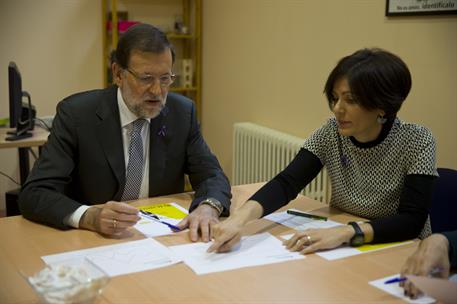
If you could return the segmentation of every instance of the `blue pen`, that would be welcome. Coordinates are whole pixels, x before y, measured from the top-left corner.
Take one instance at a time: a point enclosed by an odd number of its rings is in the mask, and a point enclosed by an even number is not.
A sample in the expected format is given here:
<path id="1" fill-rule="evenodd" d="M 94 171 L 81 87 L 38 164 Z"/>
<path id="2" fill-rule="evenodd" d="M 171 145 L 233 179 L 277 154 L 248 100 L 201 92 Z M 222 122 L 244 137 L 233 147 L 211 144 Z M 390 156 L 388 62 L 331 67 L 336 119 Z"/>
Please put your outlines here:
<path id="1" fill-rule="evenodd" d="M 401 282 L 405 281 L 408 279 L 405 277 L 398 277 L 387 280 L 383 283 L 385 284 L 389 284 Z M 442 272 L 444 270 L 440 268 L 433 268 L 430 272 L 428 276 L 431 277 L 432 277 Z"/>
<path id="2" fill-rule="evenodd" d="M 159 222 L 166 225 L 170 228 L 176 231 L 181 231 L 181 229 L 179 227 L 172 224 L 166 222 L 162 220 L 156 215 L 152 213 L 142 210 L 140 210 L 141 215 L 142 214 L 149 219 Z"/>
<path id="3" fill-rule="evenodd" d="M 389 284 L 402 282 L 407 280 L 407 278 L 405 277 L 395 277 L 397 278 L 393 278 L 388 280 L 383 283 L 385 284 Z"/>

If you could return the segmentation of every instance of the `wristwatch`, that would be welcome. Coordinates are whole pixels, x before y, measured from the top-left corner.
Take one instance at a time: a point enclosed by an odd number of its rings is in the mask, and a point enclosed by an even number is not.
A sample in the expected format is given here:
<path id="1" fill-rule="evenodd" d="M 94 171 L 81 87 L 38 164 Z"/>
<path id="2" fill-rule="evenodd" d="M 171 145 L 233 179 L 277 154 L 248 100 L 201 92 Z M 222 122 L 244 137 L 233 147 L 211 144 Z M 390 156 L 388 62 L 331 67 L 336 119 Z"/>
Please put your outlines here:
<path id="1" fill-rule="evenodd" d="M 204 200 L 198 205 L 206 204 L 212 207 L 217 210 L 219 216 L 221 215 L 224 209 L 223 205 L 216 199 L 214 198 L 208 198 Z"/>
<path id="2" fill-rule="evenodd" d="M 348 225 L 351 225 L 355 231 L 355 233 L 353 237 L 351 238 L 349 243 L 351 247 L 356 247 L 360 246 L 364 244 L 364 234 L 358 223 L 354 222 L 349 222 Z"/>

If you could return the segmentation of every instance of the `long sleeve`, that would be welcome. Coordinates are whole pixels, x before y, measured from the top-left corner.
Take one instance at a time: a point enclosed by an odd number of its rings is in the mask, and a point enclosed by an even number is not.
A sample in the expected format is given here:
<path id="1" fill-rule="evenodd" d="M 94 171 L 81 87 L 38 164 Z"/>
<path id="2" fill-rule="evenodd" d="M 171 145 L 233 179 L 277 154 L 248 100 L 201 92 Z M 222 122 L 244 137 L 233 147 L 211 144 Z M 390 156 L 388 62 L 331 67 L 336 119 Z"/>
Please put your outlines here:
<path id="1" fill-rule="evenodd" d="M 26 218 L 35 221 L 40 222 L 63 229 L 70 228 L 64 224 L 63 219 L 75 211 L 81 204 L 65 195 L 65 191 L 72 179 L 71 173 L 75 165 L 76 136 L 74 133 L 73 118 L 65 103 L 60 103 L 53 124 L 53 129 L 46 145 L 45 145 L 41 154 L 22 189 L 19 199 L 19 204 L 22 215 Z"/>
<path id="2" fill-rule="evenodd" d="M 122 177 L 125 171 L 124 160 L 122 148 L 122 138 L 116 94 L 117 88 L 111 87 L 106 89 L 83 92 L 72 95 L 66 98 L 58 104 L 52 130 L 39 158 L 31 171 L 19 197 L 20 210 L 25 218 L 62 229 L 69 228 L 63 220 L 70 215 L 82 205 L 92 205 L 120 199 L 122 187 L 118 187 L 124 183 Z"/>
<path id="3" fill-rule="evenodd" d="M 375 219 L 370 222 L 374 231 L 374 236 L 373 243 L 379 243 L 399 241 L 416 238 L 420 234 L 428 215 L 428 211 L 431 205 L 433 188 L 436 177 L 429 175 L 406 175 L 405 182 L 400 198 L 400 203 L 398 207 L 398 213 L 391 216 Z"/>
<path id="4" fill-rule="evenodd" d="M 307 150 L 302 148 L 288 166 L 281 172 L 253 195 L 250 199 L 259 202 L 263 208 L 263 214 L 264 216 L 275 211 L 285 205 L 290 201 L 297 197 L 298 193 L 310 182 L 317 176 L 323 166 L 319 159 L 312 153 Z"/>
<path id="5" fill-rule="evenodd" d="M 202 135 L 196 118 L 195 107 L 192 105 L 191 118 L 191 125 L 189 139 L 187 143 L 186 154 L 186 172 L 189 176 L 190 181 L 195 192 L 195 197 L 192 203 L 189 212 L 193 211 L 203 200 L 209 197 L 217 199 L 224 206 L 222 216 L 228 216 L 230 208 L 231 190 L 229 181 L 222 169 L 217 159 L 208 146 Z"/>

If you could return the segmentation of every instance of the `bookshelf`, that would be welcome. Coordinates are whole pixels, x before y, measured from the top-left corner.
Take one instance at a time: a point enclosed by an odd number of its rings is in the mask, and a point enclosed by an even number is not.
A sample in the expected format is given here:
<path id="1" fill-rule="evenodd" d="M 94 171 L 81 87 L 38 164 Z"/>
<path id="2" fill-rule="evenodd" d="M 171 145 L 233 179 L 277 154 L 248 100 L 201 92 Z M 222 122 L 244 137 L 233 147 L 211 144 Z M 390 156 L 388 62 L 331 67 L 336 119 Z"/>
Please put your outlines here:
<path id="1" fill-rule="evenodd" d="M 132 22 L 140 22 L 149 23 L 160 28 L 164 31 L 176 50 L 176 60 L 174 66 L 174 73 L 178 76 L 170 91 L 185 95 L 195 102 L 198 118 L 201 119 L 201 11 L 202 7 L 201 0 L 102 0 L 102 8 L 103 16 L 102 20 L 103 36 L 103 60 L 104 82 L 105 86 L 109 86 L 112 81 L 109 58 L 111 51 L 115 49 L 120 36 Z M 111 24 L 118 24 L 118 26 L 111 26 Z"/>

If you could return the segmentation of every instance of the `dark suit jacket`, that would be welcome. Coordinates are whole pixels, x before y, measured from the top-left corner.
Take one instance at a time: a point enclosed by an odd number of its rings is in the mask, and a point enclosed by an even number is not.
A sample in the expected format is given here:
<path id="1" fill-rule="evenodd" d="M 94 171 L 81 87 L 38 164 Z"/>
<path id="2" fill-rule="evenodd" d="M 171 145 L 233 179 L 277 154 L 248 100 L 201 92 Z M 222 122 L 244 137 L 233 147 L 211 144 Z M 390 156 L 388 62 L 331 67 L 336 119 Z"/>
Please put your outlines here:
<path id="1" fill-rule="evenodd" d="M 52 130 L 47 143 L 23 187 L 19 200 L 19 207 L 24 217 L 36 221 L 61 228 L 68 228 L 63 223 L 63 219 L 83 204 L 90 205 L 104 203 L 111 200 L 120 201 L 125 181 L 125 165 L 119 111 L 117 101 L 117 86 L 106 89 L 83 92 L 68 97 L 58 104 Z M 184 174 L 188 174 L 196 196 L 190 208 L 191 212 L 205 198 L 214 197 L 224 205 L 224 215 L 228 214 L 231 196 L 229 183 L 216 158 L 211 152 L 203 138 L 196 119 L 195 107 L 192 101 L 181 95 L 169 93 L 166 105 L 159 116 L 151 120 L 150 126 L 149 173 L 149 196 L 156 196 L 182 192 L 184 188 Z"/>

